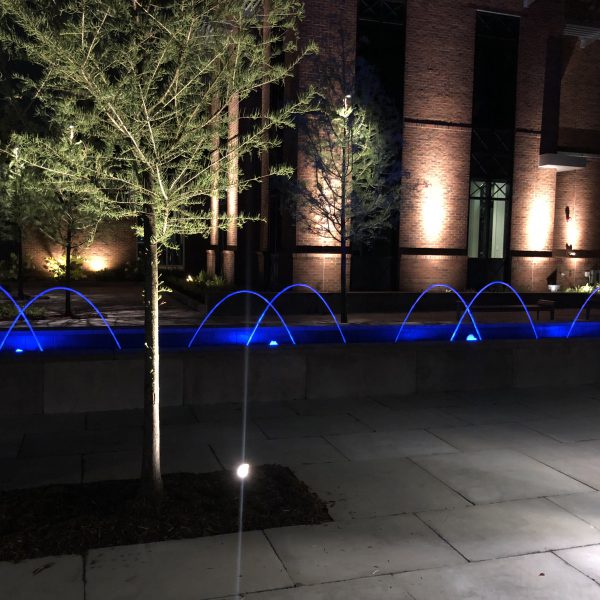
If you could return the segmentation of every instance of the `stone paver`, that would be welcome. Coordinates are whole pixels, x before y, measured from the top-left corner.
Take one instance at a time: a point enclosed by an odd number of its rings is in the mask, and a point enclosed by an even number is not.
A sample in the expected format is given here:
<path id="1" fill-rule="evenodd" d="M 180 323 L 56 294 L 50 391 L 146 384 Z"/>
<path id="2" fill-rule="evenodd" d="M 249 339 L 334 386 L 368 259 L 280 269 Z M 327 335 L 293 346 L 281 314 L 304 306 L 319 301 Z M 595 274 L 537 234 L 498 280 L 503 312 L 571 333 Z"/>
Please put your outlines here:
<path id="1" fill-rule="evenodd" d="M 323 499 L 330 503 L 329 512 L 335 520 L 365 518 L 418 511 L 469 506 L 469 502 L 420 467 L 405 458 L 338 463 L 332 463 L 295 467 L 294 471 L 300 480 L 305 482 Z"/>
<path id="2" fill-rule="evenodd" d="M 353 461 L 392 458 L 455 452 L 455 448 L 425 430 L 399 430 L 399 431 L 359 433 L 355 434 L 326 436 L 327 440 L 348 458 Z"/>
<path id="3" fill-rule="evenodd" d="M 248 406 L 246 459 L 252 464 L 278 463 L 287 465 L 327 502 L 334 522 L 322 525 L 291 527 L 244 534 L 240 594 L 258 600 L 600 600 L 600 491 L 600 406 L 600 392 L 595 385 L 586 387 L 486 391 L 400 396 L 376 402 L 367 399 L 254 403 Z M 28 487 L 53 483 L 75 483 L 112 478 L 138 478 L 140 469 L 142 410 L 97 413 L 0 418 L 0 488 Z M 87 556 L 85 599 L 90 600 L 171 600 L 236 599 L 237 534 L 96 550 Z M 242 406 L 221 404 L 165 407 L 162 414 L 162 466 L 165 473 L 180 471 L 202 472 L 235 467 L 241 454 Z M 19 563 L 0 563 L 0 599 L 84 600 L 83 557 L 53 557 Z"/>
<path id="4" fill-rule="evenodd" d="M 554 418 L 533 420 L 528 423 L 530 427 L 559 441 L 568 443 L 591 440 L 600 440 L 600 412 L 592 418 L 588 411 L 587 415 L 575 414 L 572 413 L 559 418 Z M 572 410 L 576 413 L 576 407 Z"/>
<path id="5" fill-rule="evenodd" d="M 82 556 L 74 555 L 55 556 L 22 561 L 18 563 L 0 562 L 0 597 L 7 600 L 84 600 L 83 561 Z"/>
<path id="6" fill-rule="evenodd" d="M 532 430 L 524 425 L 511 423 L 483 425 L 472 425 L 464 427 L 434 428 L 429 431 L 435 435 L 460 450 L 467 451 L 474 451 L 498 448 L 511 448 L 519 450 L 536 449 L 542 452 L 550 445 L 556 446 L 560 443 L 549 437 Z"/>
<path id="7" fill-rule="evenodd" d="M 242 437 L 242 422 L 217 424 L 213 422 L 203 422 L 189 425 L 175 426 L 165 428 L 162 433 L 162 442 L 164 446 L 185 447 L 192 448 L 199 444 L 203 445 L 205 444 L 223 440 L 241 443 Z M 253 423 L 249 421 L 246 426 L 246 439 L 266 439 L 264 433 Z"/>
<path id="8" fill-rule="evenodd" d="M 414 600 L 402 587 L 392 575 L 376 576 L 339 582 L 311 585 L 273 591 L 249 594 L 245 596 L 247 600 Z M 238 600 L 236 597 L 227 600 Z"/>
<path id="9" fill-rule="evenodd" d="M 5 459 L 0 460 L 0 489 L 15 489 L 35 487 L 52 484 L 68 484 L 81 482 L 82 459 L 78 454 L 69 456 L 56 456 L 29 458 Z"/>
<path id="10" fill-rule="evenodd" d="M 369 431 L 369 428 L 352 417 L 348 415 L 323 416 L 317 415 L 315 416 L 299 416 L 288 418 L 262 418 L 256 419 L 256 422 L 265 433 L 268 438 L 274 439 L 283 438 L 310 437 L 331 434 L 347 434 L 365 431 Z"/>
<path id="11" fill-rule="evenodd" d="M 371 430 L 380 431 L 390 431 L 407 429 L 426 429 L 436 427 L 450 427 L 464 425 L 465 422 L 441 411 L 433 408 L 396 409 L 398 410 L 383 408 L 376 410 L 351 410 L 350 413 L 362 422 L 366 424 Z"/>
<path id="12" fill-rule="evenodd" d="M 58 434 L 49 432 L 25 434 L 24 440 L 18 456 L 29 457 L 65 456 L 98 452 L 103 452 L 141 448 L 142 438 L 142 430 L 125 430 L 115 431 L 65 431 Z"/>
<path id="13" fill-rule="evenodd" d="M 508 402 L 500 403 L 492 403 L 488 401 L 475 404 L 471 403 L 465 405 L 453 406 L 442 409 L 447 413 L 469 424 L 478 425 L 488 424 L 517 422 L 534 420 L 539 418 L 539 412 L 526 405 L 519 403 Z"/>
<path id="14" fill-rule="evenodd" d="M 594 491 L 595 492 L 582 493 L 548 498 L 552 501 L 576 516 L 597 528 L 600 529 L 600 492 Z"/>
<path id="15" fill-rule="evenodd" d="M 570 444 L 561 444 L 551 445 L 541 448 L 531 448 L 523 450 L 526 454 L 547 465 L 575 479 L 596 489 L 600 489 L 600 441 L 592 441 Z"/>
<path id="16" fill-rule="evenodd" d="M 574 546 L 596 544 L 600 542 L 600 531 L 569 513 L 546 499 L 531 499 L 476 506 L 446 511 L 421 512 L 419 516 L 464 556 L 471 561 L 513 556 L 521 554 L 568 548 Z"/>
<path id="17" fill-rule="evenodd" d="M 330 399 L 315 401 L 310 399 L 296 400 L 292 400 L 287 403 L 297 415 L 310 416 L 345 415 L 352 411 L 369 410 L 379 410 L 382 406 L 378 401 L 367 399 L 347 398 L 349 399 L 330 398 Z"/>
<path id="18" fill-rule="evenodd" d="M 400 458 L 379 460 L 311 465 L 298 467 L 294 469 L 299 479 L 303 480 L 323 499 L 331 503 L 329 510 L 334 519 L 364 518 L 425 510 L 421 508 L 427 504 L 430 510 L 468 506 L 467 501 L 424 470 L 407 459 Z"/>
<path id="19" fill-rule="evenodd" d="M 129 410 L 106 411 L 86 413 L 86 429 L 91 430 L 105 430 L 143 428 L 143 409 L 131 409 Z M 161 409 L 161 426 L 166 427 L 177 425 L 184 425 L 196 423 L 197 419 L 191 407 L 187 406 L 166 406 Z"/>
<path id="20" fill-rule="evenodd" d="M 531 458 L 512 450 L 499 449 L 479 452 L 470 452 L 424 457 L 416 457 L 414 461 L 442 481 L 472 502 L 477 504 L 546 496 L 556 494 L 565 494 L 590 491 L 588 487 Z"/>
<path id="21" fill-rule="evenodd" d="M 246 445 L 245 460 L 249 463 L 255 465 L 278 463 L 287 466 L 328 462 L 342 462 L 348 460 L 334 446 L 321 437 L 305 437 L 301 438 L 265 440 L 249 440 Z M 233 468 L 241 462 L 241 445 L 224 442 L 214 442 L 212 446 L 220 462 L 227 468 Z"/>
<path id="22" fill-rule="evenodd" d="M 83 431 L 85 427 L 85 413 L 77 414 L 48 414 L 4 416 L 0 417 L 0 438 L 7 434 L 16 433 L 53 433 L 73 431 Z"/>
<path id="23" fill-rule="evenodd" d="M 117 479 L 132 479 L 140 477 L 141 467 L 141 451 L 123 451 L 112 453 L 97 453 L 84 456 L 83 469 L 83 482 Z M 199 445 L 192 450 L 172 448 L 162 448 L 161 453 L 161 468 L 163 473 L 177 473 L 182 472 L 201 473 L 221 470 L 221 466 L 208 445 Z"/>
<path id="24" fill-rule="evenodd" d="M 86 600 L 131 600 L 140 598 L 146 600 L 200 600 L 236 594 L 239 581 L 239 592 L 248 592 L 290 587 L 293 583 L 262 532 L 249 532 L 242 535 L 242 566 L 239 578 L 237 573 L 238 535 L 233 534 L 193 539 L 92 550 L 88 554 L 86 566 Z"/>
<path id="25" fill-rule="evenodd" d="M 266 534 L 284 564 L 294 583 L 304 585 L 425 568 L 462 564 L 464 559 L 413 515 L 403 515 L 376 519 L 365 519 L 341 523 L 331 523 L 315 526 L 300 526 L 266 530 Z"/>
<path id="26" fill-rule="evenodd" d="M 397 581 L 409 592 L 415 600 L 600 600 L 600 588 L 586 577 L 567 565 L 551 553 L 540 554 L 495 560 L 460 566 L 402 574 L 392 577 Z"/>
<path id="27" fill-rule="evenodd" d="M 589 546 L 585 547 L 575 548 L 558 551 L 555 553 L 565 561 L 598 583 L 600 583 L 600 546 Z M 579 596 L 572 596 L 579 598 Z"/>
<path id="28" fill-rule="evenodd" d="M 241 404 L 237 403 L 221 403 L 212 405 L 189 405 L 198 422 L 219 422 L 228 421 L 232 423 L 241 423 L 243 412 L 243 408 Z M 249 419 L 256 418 L 293 417 L 297 414 L 289 405 L 279 402 L 248 402 L 246 412 Z"/>

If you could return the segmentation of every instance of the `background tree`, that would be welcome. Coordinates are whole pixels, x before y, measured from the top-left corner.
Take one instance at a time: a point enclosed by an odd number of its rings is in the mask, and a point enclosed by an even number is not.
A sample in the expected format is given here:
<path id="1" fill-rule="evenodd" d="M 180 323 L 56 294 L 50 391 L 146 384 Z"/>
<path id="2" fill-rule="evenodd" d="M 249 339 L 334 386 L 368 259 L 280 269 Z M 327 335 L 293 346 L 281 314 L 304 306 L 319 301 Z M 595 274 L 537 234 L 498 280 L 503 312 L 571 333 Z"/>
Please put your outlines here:
<path id="1" fill-rule="evenodd" d="M 62 267 L 60 258 L 64 258 L 64 270 L 60 269 L 66 288 L 72 283 L 72 264 L 80 249 L 92 243 L 101 218 L 98 208 L 108 201 L 105 191 L 97 185 L 102 166 L 100 157 L 94 148 L 79 141 L 74 125 L 63 126 L 57 136 L 49 135 L 44 137 L 13 135 L 12 144 L 20 148 L 22 160 L 35 167 L 35 177 L 31 178 L 30 187 L 35 187 L 38 199 L 37 208 L 37 229 L 62 250 L 58 263 Z M 71 292 L 65 291 L 65 316 L 72 316 Z"/>
<path id="2" fill-rule="evenodd" d="M 8 160 L 0 166 L 0 238 L 14 243 L 16 248 L 17 266 L 17 299 L 24 299 L 24 258 L 23 240 L 26 229 L 39 222 L 39 210 L 42 202 L 42 198 L 35 184 L 35 171 L 24 162 L 21 151 L 19 147 L 13 147 L 6 152 Z"/>
<path id="3" fill-rule="evenodd" d="M 131 218 L 142 241 L 145 267 L 144 302 L 145 335 L 144 436 L 142 487 L 145 498 L 157 501 L 162 493 L 160 458 L 158 311 L 159 291 L 158 259 L 161 248 L 172 246 L 175 235 L 209 234 L 212 214 L 206 205 L 214 189 L 216 165 L 219 169 L 218 188 L 224 193 L 227 182 L 235 179 L 239 190 L 257 179 L 247 173 L 231 178 L 231 155 L 235 153 L 236 163 L 279 144 L 277 136 L 264 136 L 265 131 L 293 126 L 293 116 L 308 109 L 308 97 L 265 115 L 244 109 L 244 102 L 263 85 L 282 82 L 293 73 L 297 63 L 310 48 L 298 51 L 294 34 L 303 9 L 300 0 L 272 0 L 268 15 L 262 15 L 260 2 L 241 0 L 178 0 L 159 2 L 133 0 L 132 5 L 119 0 L 75 0 L 32 2 L 25 0 L 1 0 L 4 47 L 20 52 L 25 59 L 42 68 L 40 83 L 29 80 L 50 121 L 59 120 L 65 98 L 73 108 L 73 125 L 82 133 L 82 145 L 97 149 L 102 160 L 96 161 L 94 172 L 76 173 L 58 163 L 52 153 L 36 166 L 70 179 L 75 189 L 79 181 L 115 192 L 110 196 L 96 197 L 95 210 L 108 218 Z M 231 119 L 227 109 L 233 99 L 240 104 L 239 118 L 247 122 L 235 144 L 227 138 Z M 224 229 L 243 225 L 247 216 L 218 215 L 218 225 Z M 265 43 L 277 53 L 286 52 L 293 60 L 265 62 Z M 261 36 L 265 19 L 269 19 L 270 38 L 264 41 Z M 289 168 L 271 169 L 271 174 L 290 174 Z M 214 141 L 220 142 L 217 156 Z"/>
<path id="4" fill-rule="evenodd" d="M 313 174 L 309 181 L 295 183 L 291 197 L 296 219 L 309 232 L 340 245 L 341 257 L 340 265 L 341 321 L 347 323 L 347 255 L 350 243 L 371 243 L 387 229 L 397 225 L 397 215 L 400 199 L 400 185 L 402 174 L 399 160 L 400 141 L 394 117 L 386 119 L 381 104 L 362 104 L 359 98 L 354 99 L 348 95 L 337 106 L 323 97 L 319 111 L 305 117 L 301 131 L 303 160 Z"/>

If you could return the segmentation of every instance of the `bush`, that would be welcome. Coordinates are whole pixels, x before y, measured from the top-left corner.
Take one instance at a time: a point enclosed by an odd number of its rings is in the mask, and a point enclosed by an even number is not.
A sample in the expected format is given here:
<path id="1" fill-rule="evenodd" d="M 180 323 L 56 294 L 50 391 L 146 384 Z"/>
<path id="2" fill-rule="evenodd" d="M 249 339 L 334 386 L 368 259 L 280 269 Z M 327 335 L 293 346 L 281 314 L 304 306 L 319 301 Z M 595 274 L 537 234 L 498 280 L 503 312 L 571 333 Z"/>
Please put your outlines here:
<path id="1" fill-rule="evenodd" d="M 582 285 L 567 288 L 565 291 L 569 293 L 586 293 L 588 294 L 593 292 L 599 286 L 590 284 L 591 283 L 587 283 Z"/>
<path id="2" fill-rule="evenodd" d="M 64 255 L 57 258 L 50 256 L 45 259 L 45 267 L 54 279 L 55 278 L 64 279 L 66 270 L 66 258 Z M 78 280 L 85 279 L 87 275 L 83 268 L 84 262 L 83 258 L 77 255 L 71 257 L 71 280 Z"/>
<path id="3" fill-rule="evenodd" d="M 18 258 L 16 253 L 10 253 L 9 258 L 0 261 L 0 280 L 7 281 L 16 281 L 18 276 Z M 23 267 L 25 275 L 29 274 L 35 270 L 34 266 L 29 259 L 25 257 Z"/>
<path id="4" fill-rule="evenodd" d="M 16 317 L 18 313 L 16 308 L 12 304 L 6 303 L 0 303 L 0 321 L 12 320 Z M 26 315 L 29 320 L 37 320 L 45 318 L 45 309 L 33 306 L 27 310 Z"/>

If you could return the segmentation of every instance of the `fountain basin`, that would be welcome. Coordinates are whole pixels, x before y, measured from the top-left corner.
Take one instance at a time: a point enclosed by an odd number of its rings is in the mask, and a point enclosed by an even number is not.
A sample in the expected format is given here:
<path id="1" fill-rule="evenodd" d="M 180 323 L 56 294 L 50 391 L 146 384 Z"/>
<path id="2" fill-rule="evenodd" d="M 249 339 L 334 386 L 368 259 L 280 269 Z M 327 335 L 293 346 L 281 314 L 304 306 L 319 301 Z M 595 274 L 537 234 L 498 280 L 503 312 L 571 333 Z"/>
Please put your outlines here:
<path id="1" fill-rule="evenodd" d="M 86 352 L 104 352 L 116 349 L 114 341 L 105 328 L 95 327 L 66 329 L 36 328 L 35 332 L 45 352 L 81 351 Z M 246 345 L 253 327 L 205 327 L 193 342 L 192 348 Z M 379 325 L 347 325 L 342 327 L 347 344 L 366 343 L 394 343 L 400 325 L 383 324 Z M 456 324 L 407 324 L 401 332 L 398 343 L 421 341 L 449 342 Z M 341 344 L 341 338 L 336 326 L 290 326 L 296 345 L 315 344 Z M 533 334 L 529 323 L 497 323 L 478 325 L 484 342 L 492 340 L 531 339 Z M 173 350 L 185 350 L 196 329 L 192 327 L 163 327 L 160 333 L 161 348 Z M 251 341 L 252 346 L 280 346 L 293 345 L 284 327 L 262 326 L 256 332 Z M 24 354 L 39 351 L 31 332 L 25 329 L 15 329 L 8 337 L 0 354 L 22 350 Z M 143 328 L 113 328 L 116 337 L 124 350 L 134 351 L 143 349 Z M 539 338 L 565 338 L 571 323 L 539 322 L 535 325 Z M 571 337 L 600 337 L 600 322 L 581 321 L 574 327 Z M 474 330 L 469 322 L 465 322 L 459 331 L 455 341 L 464 341 L 473 336 Z"/>

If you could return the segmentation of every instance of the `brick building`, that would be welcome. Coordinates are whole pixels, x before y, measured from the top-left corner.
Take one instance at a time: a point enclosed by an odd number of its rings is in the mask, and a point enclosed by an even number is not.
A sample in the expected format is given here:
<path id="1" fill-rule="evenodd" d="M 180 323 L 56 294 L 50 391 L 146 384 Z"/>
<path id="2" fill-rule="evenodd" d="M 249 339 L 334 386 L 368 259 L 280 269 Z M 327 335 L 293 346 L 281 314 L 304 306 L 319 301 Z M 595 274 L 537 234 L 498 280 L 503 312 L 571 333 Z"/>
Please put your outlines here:
<path id="1" fill-rule="evenodd" d="M 344 85 L 334 91 L 342 96 L 354 92 L 356 59 L 366 59 L 379 73 L 382 85 L 402 116 L 402 165 L 405 181 L 398 224 L 386 239 L 370 248 L 352 248 L 349 281 L 354 290 L 397 289 L 415 291 L 435 282 L 448 283 L 460 289 L 476 288 L 491 280 L 501 279 L 524 291 L 543 291 L 550 282 L 566 287 L 586 282 L 586 273 L 600 268 L 600 82 L 600 1 L 592 0 L 305 0 L 306 16 L 299 33 L 302 40 L 315 40 L 321 48 L 320 56 L 303 61 L 287 90 L 262 90 L 262 101 L 275 102 L 313 83 L 322 84 L 323 65 L 339 65 L 345 72 Z M 264 216 L 267 223 L 251 225 L 238 232 L 214 232 L 208 240 L 186 239 L 181 252 L 166 256 L 168 266 L 195 273 L 202 268 L 224 272 L 231 281 L 259 288 L 278 288 L 290 282 L 305 282 L 327 292 L 339 287 L 339 247 L 306 231 L 283 207 L 282 195 L 265 183 L 240 195 L 239 209 Z M 101 235 L 97 243 L 86 251 L 90 259 L 110 268 L 135 257 L 135 240 L 118 227 Z M 299 179 L 306 178 L 300 138 L 292 132 L 287 132 L 282 157 L 296 166 Z M 34 244 L 29 253 L 39 257 L 44 253 Z M 262 157 L 262 167 L 276 157 Z M 229 191 L 227 208 L 233 206 Z"/>

